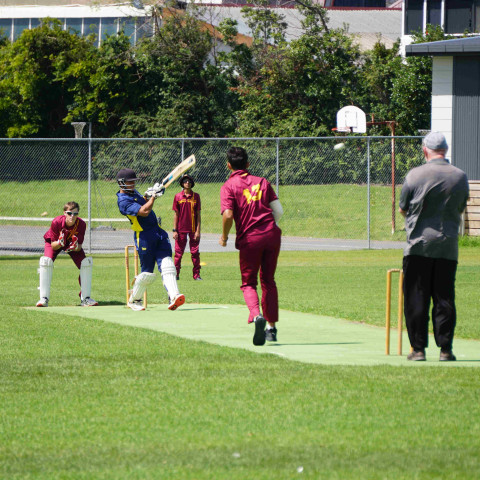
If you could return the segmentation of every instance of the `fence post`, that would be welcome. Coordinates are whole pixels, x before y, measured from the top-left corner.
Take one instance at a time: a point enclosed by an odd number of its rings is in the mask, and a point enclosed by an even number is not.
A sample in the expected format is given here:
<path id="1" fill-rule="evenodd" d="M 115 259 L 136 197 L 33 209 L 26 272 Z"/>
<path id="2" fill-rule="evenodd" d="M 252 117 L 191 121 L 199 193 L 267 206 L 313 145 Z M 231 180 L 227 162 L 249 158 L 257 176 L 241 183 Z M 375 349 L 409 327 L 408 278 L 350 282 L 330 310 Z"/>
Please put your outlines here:
<path id="1" fill-rule="evenodd" d="M 89 242 L 88 253 L 91 254 L 92 250 L 92 227 L 91 204 L 91 194 L 92 172 L 92 122 L 88 122 L 89 127 L 88 148 L 88 230 Z"/>
<path id="2" fill-rule="evenodd" d="M 184 145 L 185 141 L 182 137 L 181 146 L 181 157 L 180 162 L 184 160 L 185 158 L 184 149 Z"/>
<path id="3" fill-rule="evenodd" d="M 276 140 L 276 191 L 277 197 L 279 194 L 279 143 L 280 139 L 278 137 Z"/>
<path id="4" fill-rule="evenodd" d="M 371 221 L 370 214 L 371 205 L 370 184 L 370 169 L 371 171 L 370 162 L 370 137 L 367 137 L 367 229 L 368 249 L 372 248 L 371 247 L 371 224 L 370 226 Z"/>

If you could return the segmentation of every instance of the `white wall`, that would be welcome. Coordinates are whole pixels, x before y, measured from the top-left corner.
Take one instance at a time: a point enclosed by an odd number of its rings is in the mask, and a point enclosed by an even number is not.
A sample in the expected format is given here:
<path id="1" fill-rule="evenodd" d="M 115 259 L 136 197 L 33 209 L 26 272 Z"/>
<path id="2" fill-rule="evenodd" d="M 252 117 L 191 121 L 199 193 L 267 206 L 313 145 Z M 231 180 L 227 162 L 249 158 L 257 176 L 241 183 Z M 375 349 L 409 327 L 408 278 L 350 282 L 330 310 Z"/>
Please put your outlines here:
<path id="1" fill-rule="evenodd" d="M 454 145 L 452 144 L 453 118 L 453 57 L 433 57 L 432 80 L 431 130 L 443 132 L 450 148 L 448 157 L 452 156 Z"/>

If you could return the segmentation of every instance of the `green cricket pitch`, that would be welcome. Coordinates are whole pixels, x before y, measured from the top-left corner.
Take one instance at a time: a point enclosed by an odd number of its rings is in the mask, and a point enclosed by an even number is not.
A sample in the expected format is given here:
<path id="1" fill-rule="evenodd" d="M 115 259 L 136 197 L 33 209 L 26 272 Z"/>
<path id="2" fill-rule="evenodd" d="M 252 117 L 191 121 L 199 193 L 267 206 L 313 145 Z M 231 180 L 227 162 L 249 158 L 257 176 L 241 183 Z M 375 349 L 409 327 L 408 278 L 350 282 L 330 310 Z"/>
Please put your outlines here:
<path id="1" fill-rule="evenodd" d="M 439 362 L 439 351 L 432 337 L 430 339 L 426 362 L 407 362 L 406 357 L 409 347 L 406 331 L 403 335 L 403 356 L 397 356 L 397 331 L 392 328 L 390 355 L 385 355 L 385 328 L 367 325 L 336 318 L 281 310 L 278 326 L 278 342 L 257 347 L 252 344 L 254 326 L 247 324 L 248 312 L 245 306 L 229 305 L 186 304 L 175 311 L 169 311 L 166 305 L 149 305 L 145 311 L 135 312 L 122 305 L 84 308 L 78 307 L 50 307 L 36 310 L 109 322 L 125 326 L 149 329 L 193 340 L 206 342 L 229 347 L 246 349 L 257 353 L 277 355 L 284 358 L 308 363 L 339 365 L 375 365 L 410 366 L 414 365 L 433 366 L 480 366 L 480 341 L 454 339 L 454 350 L 458 362 Z"/>

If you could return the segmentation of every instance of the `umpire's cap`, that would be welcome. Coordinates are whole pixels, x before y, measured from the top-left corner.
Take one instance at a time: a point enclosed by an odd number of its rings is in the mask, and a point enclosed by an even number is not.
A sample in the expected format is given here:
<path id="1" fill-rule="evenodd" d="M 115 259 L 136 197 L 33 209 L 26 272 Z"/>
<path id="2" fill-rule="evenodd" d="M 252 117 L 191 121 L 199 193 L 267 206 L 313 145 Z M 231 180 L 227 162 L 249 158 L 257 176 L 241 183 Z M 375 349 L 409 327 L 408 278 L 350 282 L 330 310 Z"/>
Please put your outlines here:
<path id="1" fill-rule="evenodd" d="M 187 174 L 185 174 L 180 178 L 179 182 L 183 189 L 183 185 L 185 181 L 185 180 L 189 180 L 191 184 L 191 188 L 193 188 L 195 184 L 195 183 L 192 177 Z"/>
<path id="2" fill-rule="evenodd" d="M 139 180 L 136 175 L 136 174 L 133 169 L 125 168 L 119 171 L 116 176 L 116 180 L 125 182 L 128 181 L 132 181 Z"/>

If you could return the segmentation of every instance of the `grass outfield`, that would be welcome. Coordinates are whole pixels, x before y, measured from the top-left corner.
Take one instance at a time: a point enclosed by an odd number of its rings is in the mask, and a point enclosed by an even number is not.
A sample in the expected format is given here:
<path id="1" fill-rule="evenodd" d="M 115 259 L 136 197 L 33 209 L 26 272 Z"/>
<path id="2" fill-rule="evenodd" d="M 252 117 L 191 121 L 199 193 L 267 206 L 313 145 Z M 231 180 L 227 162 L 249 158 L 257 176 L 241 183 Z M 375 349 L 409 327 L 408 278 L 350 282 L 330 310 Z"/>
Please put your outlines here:
<path id="1" fill-rule="evenodd" d="M 279 194 L 285 213 L 280 224 L 284 235 L 321 238 L 367 239 L 367 185 L 338 184 L 340 185 L 327 185 L 279 186 Z M 1 207 L 0 216 L 9 216 L 38 217 L 47 212 L 46 218 L 52 218 L 61 213 L 63 205 L 57 199 L 75 199 L 81 206 L 80 216 L 87 217 L 87 182 L 68 180 L 25 182 L 1 182 L 2 192 L 5 197 L 14 199 Z M 391 186 L 371 186 L 371 240 L 404 240 L 405 236 L 403 229 L 404 222 L 400 215 L 396 213 L 396 233 L 391 235 Z M 219 192 L 222 183 L 197 184 L 194 190 L 201 195 L 202 205 L 202 231 L 206 233 L 220 232 L 221 225 Z M 111 182 L 95 181 L 92 188 L 92 218 L 120 218 L 116 201 L 117 184 Z M 180 190 L 177 184 L 168 189 L 164 197 L 157 201 L 155 211 L 162 219 L 163 224 L 168 230 L 173 224 L 173 214 L 171 209 L 174 194 Z M 128 223 L 112 222 L 114 228 L 129 228 Z M 25 222 L 0 221 L 0 225 L 5 224 L 25 224 Z M 44 222 L 29 222 L 29 224 L 48 225 Z M 398 201 L 401 190 L 398 186 L 396 193 Z M 140 185 L 139 189 L 142 193 L 147 185 Z M 97 227 L 99 223 L 93 222 L 93 227 Z M 22 192 L 21 200 L 17 192 Z M 24 209 L 28 204 L 28 212 Z"/>
<path id="2" fill-rule="evenodd" d="M 85 479 L 174 479 L 289 479 L 293 478 L 330 479 L 475 479 L 480 471 L 480 436 L 478 395 L 480 386 L 477 368 L 346 367 L 304 364 L 266 355 L 182 339 L 157 332 L 20 308 L 34 304 L 37 298 L 37 258 L 2 257 L 1 261 L 2 320 L 0 324 L 0 478 Z M 401 251 L 355 251 L 351 252 L 285 252 L 281 254 L 277 278 L 282 309 L 311 312 L 379 325 L 384 323 L 385 269 L 401 265 Z M 182 290 L 193 303 L 242 304 L 236 253 L 202 254 L 204 282 L 181 280 Z M 480 271 L 478 247 L 462 247 L 457 279 L 458 336 L 480 339 L 478 290 Z M 103 303 L 119 304 L 124 301 L 122 256 L 96 256 L 94 260 L 94 297 Z M 69 258 L 59 258 L 55 267 L 51 302 L 55 305 L 78 304 L 76 270 Z M 150 303 L 165 303 L 165 295 L 159 284 L 148 293 Z"/>

